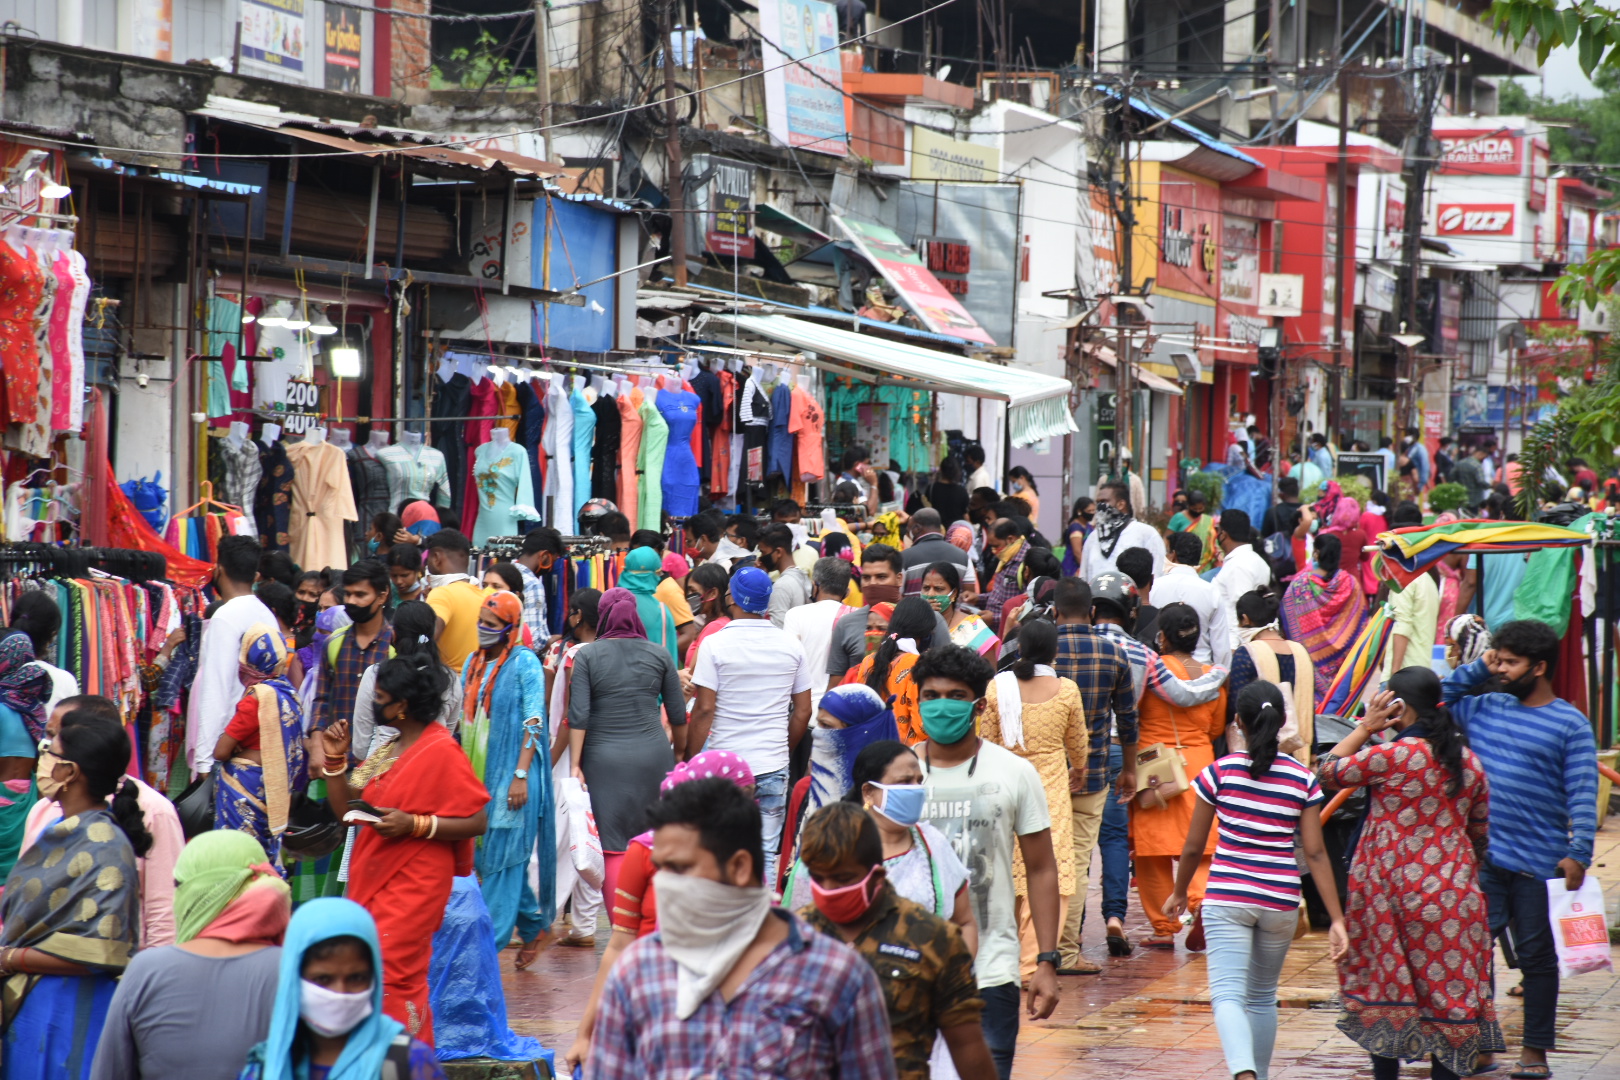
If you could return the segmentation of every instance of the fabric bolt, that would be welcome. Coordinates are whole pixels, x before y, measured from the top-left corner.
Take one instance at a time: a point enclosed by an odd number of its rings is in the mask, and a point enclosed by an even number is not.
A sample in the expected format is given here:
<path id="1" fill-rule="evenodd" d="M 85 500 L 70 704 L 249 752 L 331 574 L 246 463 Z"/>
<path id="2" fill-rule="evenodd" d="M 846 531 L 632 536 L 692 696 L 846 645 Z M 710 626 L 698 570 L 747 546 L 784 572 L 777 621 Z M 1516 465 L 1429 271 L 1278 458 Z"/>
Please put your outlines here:
<path id="1" fill-rule="evenodd" d="M 295 563 L 306 568 L 344 567 L 349 563 L 343 531 L 343 522 L 358 520 L 344 453 L 328 442 L 313 443 L 302 441 L 288 446 L 287 452 L 295 471 L 290 512 L 289 553 Z"/>
<path id="2" fill-rule="evenodd" d="M 591 408 L 595 417 L 594 436 L 591 452 L 591 474 L 590 497 L 615 501 L 619 498 L 618 477 L 621 420 L 619 407 L 615 396 L 599 393 Z"/>
<path id="3" fill-rule="evenodd" d="M 659 392 L 656 404 L 657 410 L 667 426 L 667 447 L 660 472 L 663 510 L 674 517 L 690 517 L 698 512 L 700 484 L 699 466 L 691 447 L 692 434 L 698 425 L 698 412 L 701 400 L 697 394 L 679 390 L 666 389 Z M 643 528 L 656 527 L 643 524 Z"/>
<path id="4" fill-rule="evenodd" d="M 492 439 L 476 450 L 473 471 L 479 495 L 479 515 L 470 539 L 476 547 L 486 546 L 492 536 L 519 536 L 533 520 L 525 511 L 536 509 L 530 463 L 526 451 L 519 443 L 509 440 L 503 444 Z"/>
<path id="5" fill-rule="evenodd" d="M 569 533 L 576 531 L 579 511 L 591 497 L 592 452 L 597 415 L 582 389 L 575 388 L 569 398 L 573 416 L 572 443 L 572 466 L 574 471 L 572 501 L 566 513 L 566 521 L 562 531 Z"/>
<path id="6" fill-rule="evenodd" d="M 662 476 L 670 438 L 670 428 L 659 409 L 644 397 L 639 407 L 642 430 L 637 460 L 638 480 L 638 497 L 636 517 L 637 528 L 659 530 L 662 524 L 663 502 Z M 658 397 L 662 397 L 667 391 L 660 391 Z"/>
<path id="7" fill-rule="evenodd" d="M 620 416 L 619 469 L 617 505 L 635 527 L 639 527 L 640 488 L 642 481 L 639 473 L 644 422 L 641 415 L 642 394 L 639 389 L 633 389 L 628 395 L 621 390 L 615 401 Z"/>
<path id="8" fill-rule="evenodd" d="M 574 416 L 569 394 L 563 389 L 564 377 L 549 380 L 544 399 L 548 419 L 543 438 L 543 445 L 548 461 L 544 487 L 545 494 L 552 500 L 548 521 L 566 532 L 572 519 L 575 502 L 574 485 L 574 470 L 572 462 Z"/>

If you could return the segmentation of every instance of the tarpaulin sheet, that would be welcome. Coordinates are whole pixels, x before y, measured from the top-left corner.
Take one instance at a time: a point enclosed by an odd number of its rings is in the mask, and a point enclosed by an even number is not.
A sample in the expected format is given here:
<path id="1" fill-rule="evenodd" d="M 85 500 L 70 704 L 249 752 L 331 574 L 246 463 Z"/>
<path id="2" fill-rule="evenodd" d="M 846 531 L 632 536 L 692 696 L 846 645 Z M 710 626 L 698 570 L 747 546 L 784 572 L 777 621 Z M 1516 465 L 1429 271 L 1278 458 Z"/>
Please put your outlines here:
<path id="1" fill-rule="evenodd" d="M 494 946 L 491 919 L 475 877 L 455 877 L 443 922 L 434 938 L 429 977 L 436 1055 L 442 1061 L 479 1057 L 522 1062 L 544 1060 L 555 1071 L 554 1054 L 535 1039 L 517 1035 L 509 1028 L 497 950 Z"/>

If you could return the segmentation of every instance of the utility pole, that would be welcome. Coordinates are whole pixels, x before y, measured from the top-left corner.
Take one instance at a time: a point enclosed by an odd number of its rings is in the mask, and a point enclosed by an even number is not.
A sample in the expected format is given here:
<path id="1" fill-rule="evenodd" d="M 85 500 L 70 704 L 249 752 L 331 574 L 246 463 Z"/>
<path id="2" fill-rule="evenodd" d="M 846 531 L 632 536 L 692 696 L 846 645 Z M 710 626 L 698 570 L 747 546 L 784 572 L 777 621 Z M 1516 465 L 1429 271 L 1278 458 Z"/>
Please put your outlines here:
<path id="1" fill-rule="evenodd" d="M 1117 215 L 1122 230 L 1120 289 L 1126 296 L 1135 294 L 1133 255 L 1135 214 L 1135 197 L 1132 187 L 1131 153 L 1135 130 L 1134 104 L 1132 100 L 1135 78 L 1133 73 L 1125 78 L 1122 88 L 1121 138 L 1122 196 Z M 1125 310 L 1116 305 L 1115 318 L 1119 346 L 1115 369 L 1116 402 L 1114 450 L 1111 471 L 1116 479 L 1124 479 L 1122 450 L 1129 450 L 1133 427 L 1132 393 L 1135 378 L 1132 373 L 1134 322 L 1136 316 L 1146 314 L 1138 308 L 1128 321 Z"/>
<path id="2" fill-rule="evenodd" d="M 1338 98 L 1338 146 L 1336 183 L 1336 252 L 1333 327 L 1333 341 L 1341 369 L 1352 362 L 1345 347 L 1344 318 L 1346 295 L 1346 249 L 1349 242 L 1348 213 L 1348 156 L 1349 96 L 1346 76 L 1350 66 L 1342 63 L 1336 76 Z M 1337 438 L 1341 418 L 1336 411 L 1328 419 L 1330 433 Z M 1349 251 L 1351 274 L 1355 267 L 1354 253 Z"/>
<path id="3" fill-rule="evenodd" d="M 678 119 L 673 48 L 673 8 L 675 0 L 665 0 L 661 5 L 661 28 L 666 121 L 667 183 L 671 222 L 670 247 L 676 287 L 684 287 L 687 283 L 686 232 L 687 225 L 684 212 L 684 181 Z"/>
<path id="4" fill-rule="evenodd" d="M 1408 139 L 1406 201 L 1402 261 L 1408 279 L 1404 321 L 1412 331 L 1428 334 L 1433 329 L 1420 327 L 1420 299 L 1421 239 L 1426 186 L 1432 167 L 1431 158 L 1432 124 L 1438 89 L 1443 79 L 1443 73 L 1438 80 L 1427 63 L 1416 72 L 1413 85 L 1417 112 L 1415 129 Z M 1416 369 L 1413 349 L 1408 349 L 1403 356 L 1396 398 L 1396 427 L 1401 430 L 1412 424 Z M 1431 349 L 1437 344 L 1431 340 Z"/>
<path id="5" fill-rule="evenodd" d="M 540 108 L 542 155 L 546 160 L 550 160 L 551 143 L 549 130 L 551 121 L 551 90 L 549 56 L 549 25 L 547 7 L 547 0 L 535 0 L 534 4 L 537 90 Z"/>

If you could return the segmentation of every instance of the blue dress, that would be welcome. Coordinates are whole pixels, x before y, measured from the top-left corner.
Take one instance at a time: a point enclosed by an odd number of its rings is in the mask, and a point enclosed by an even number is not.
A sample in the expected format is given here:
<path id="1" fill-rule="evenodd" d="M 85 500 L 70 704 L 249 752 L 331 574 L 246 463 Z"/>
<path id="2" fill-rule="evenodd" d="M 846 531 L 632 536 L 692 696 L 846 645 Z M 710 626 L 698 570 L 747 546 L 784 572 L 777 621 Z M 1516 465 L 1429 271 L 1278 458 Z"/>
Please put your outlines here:
<path id="1" fill-rule="evenodd" d="M 570 404 L 574 422 L 572 437 L 572 465 L 574 474 L 573 503 L 569 525 L 571 529 L 575 525 L 579 511 L 591 497 L 591 469 L 596 415 L 580 389 L 574 389 L 570 396 Z"/>
<path id="2" fill-rule="evenodd" d="M 661 478 L 664 512 L 674 517 L 688 517 L 698 513 L 700 486 L 699 468 L 691 448 L 691 434 L 697 422 L 700 399 L 696 394 L 673 388 L 658 391 L 656 407 L 669 428 Z"/>
<path id="3" fill-rule="evenodd" d="M 765 476 L 779 475 L 791 481 L 793 437 L 789 430 L 792 402 L 791 388 L 786 381 L 777 384 L 771 396 L 771 417 L 767 441 Z"/>

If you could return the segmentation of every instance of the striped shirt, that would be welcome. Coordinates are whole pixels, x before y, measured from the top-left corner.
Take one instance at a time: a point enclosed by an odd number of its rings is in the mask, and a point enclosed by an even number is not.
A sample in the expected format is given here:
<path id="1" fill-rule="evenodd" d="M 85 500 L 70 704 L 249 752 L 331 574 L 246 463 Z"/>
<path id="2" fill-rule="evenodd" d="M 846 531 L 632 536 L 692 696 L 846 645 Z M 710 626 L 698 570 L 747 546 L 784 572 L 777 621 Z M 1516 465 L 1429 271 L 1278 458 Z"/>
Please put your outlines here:
<path id="1" fill-rule="evenodd" d="M 1540 707 L 1529 707 L 1505 692 L 1464 696 L 1491 675 L 1482 659 L 1458 669 L 1444 680 L 1444 695 L 1470 746 L 1483 765 L 1490 791 L 1488 860 L 1503 870 L 1548 878 L 1558 875 L 1557 863 L 1567 857 L 1589 867 L 1593 860 L 1598 776 L 1595 745 L 1589 720 L 1562 698 Z"/>
<path id="2" fill-rule="evenodd" d="M 1258 907 L 1276 910 L 1296 910 L 1300 901 L 1300 876 L 1294 850 L 1294 840 L 1304 809 L 1322 804 L 1324 797 L 1314 773 L 1290 756 L 1279 754 L 1269 771 L 1257 779 L 1249 776 L 1250 756 L 1244 751 L 1220 758 L 1200 773 L 1193 786 L 1199 798 L 1216 808 L 1219 838 L 1205 889 L 1205 904 Z"/>

